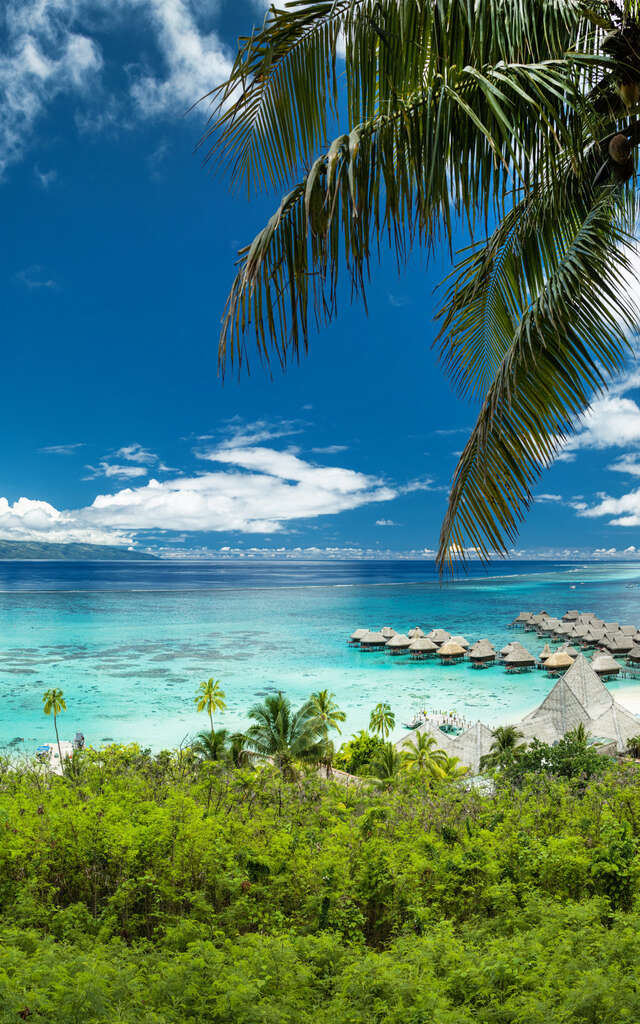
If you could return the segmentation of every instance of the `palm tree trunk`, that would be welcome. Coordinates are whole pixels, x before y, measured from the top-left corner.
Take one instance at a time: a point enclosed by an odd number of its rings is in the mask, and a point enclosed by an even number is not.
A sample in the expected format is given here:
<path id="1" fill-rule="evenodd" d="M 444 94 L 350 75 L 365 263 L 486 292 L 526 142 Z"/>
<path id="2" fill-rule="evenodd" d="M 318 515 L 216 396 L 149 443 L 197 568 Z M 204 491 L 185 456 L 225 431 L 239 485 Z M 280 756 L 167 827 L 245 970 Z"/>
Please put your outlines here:
<path id="1" fill-rule="evenodd" d="M 64 768 L 61 749 L 57 724 L 57 718 L 56 713 L 54 708 L 53 716 L 54 720 L 54 725 L 56 736 L 57 743 L 59 754 L 61 769 L 62 774 L 64 775 Z"/>
<path id="2" fill-rule="evenodd" d="M 213 733 L 213 716 L 211 708 L 211 706 L 209 706 L 210 727 L 210 731 L 212 735 Z"/>

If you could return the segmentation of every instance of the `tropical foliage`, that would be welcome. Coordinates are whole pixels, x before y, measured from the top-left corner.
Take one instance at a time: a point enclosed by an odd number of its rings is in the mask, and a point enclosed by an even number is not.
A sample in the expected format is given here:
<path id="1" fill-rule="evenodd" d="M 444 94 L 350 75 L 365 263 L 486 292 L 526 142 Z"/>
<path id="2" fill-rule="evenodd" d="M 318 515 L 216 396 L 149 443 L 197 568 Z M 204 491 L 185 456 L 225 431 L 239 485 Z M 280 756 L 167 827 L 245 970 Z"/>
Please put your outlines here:
<path id="1" fill-rule="evenodd" d="M 43 704 L 43 710 L 46 715 L 52 715 L 53 719 L 57 745 L 58 749 L 61 769 L 64 773 L 64 766 L 58 728 L 57 719 L 58 715 L 67 709 L 62 689 L 52 688 L 45 692 L 42 698 Z"/>
<path id="2" fill-rule="evenodd" d="M 414 739 L 407 740 L 404 746 L 404 765 L 407 769 L 419 771 L 433 778 L 445 778 L 445 766 L 448 762 L 446 752 L 438 748 L 436 739 L 426 733 L 417 732 Z"/>
<path id="3" fill-rule="evenodd" d="M 395 726 L 395 715 L 387 702 L 379 702 L 371 712 L 369 726 L 370 730 L 375 734 L 386 740 Z"/>
<path id="4" fill-rule="evenodd" d="M 317 762 L 321 759 L 325 726 L 317 717 L 314 705 L 310 700 L 297 709 L 293 709 L 290 700 L 280 692 L 251 707 L 249 714 L 254 723 L 246 732 L 246 743 L 249 749 L 264 757 L 270 758 L 286 775 L 292 775 L 296 761 Z"/>
<path id="5" fill-rule="evenodd" d="M 335 694 L 325 689 L 311 694 L 310 701 L 313 714 L 321 726 L 325 741 L 328 740 L 329 731 L 334 730 L 341 734 L 340 724 L 345 722 L 346 718 L 345 712 L 341 710 L 335 699 Z"/>
<path id="6" fill-rule="evenodd" d="M 283 367 L 307 350 L 311 325 L 328 323 L 337 314 L 340 275 L 345 275 L 352 294 L 366 300 L 370 264 L 386 241 L 402 264 L 413 245 L 453 247 L 462 220 L 473 241 L 457 263 L 444 291 L 438 347 L 443 367 L 461 393 L 479 403 L 481 411 L 455 471 L 437 556 L 442 567 L 472 550 L 484 556 L 504 550 L 515 535 L 541 470 L 550 463 L 590 402 L 626 358 L 625 332 L 638 324 L 638 313 L 628 286 L 630 241 L 636 226 L 635 147 L 640 141 L 640 35 L 637 0 L 477 0 L 472 6 L 462 0 L 295 0 L 269 10 L 262 28 L 242 40 L 229 78 L 212 95 L 214 110 L 205 142 L 209 159 L 228 169 L 234 183 L 251 189 L 276 188 L 286 193 L 268 224 L 240 253 L 239 269 L 230 294 L 219 344 L 220 366 L 248 362 L 247 335 L 254 334 L 260 357 L 268 361 L 272 353 Z"/>
<path id="7" fill-rule="evenodd" d="M 209 716 L 210 722 L 210 731 L 214 732 L 213 717 L 216 712 L 222 712 L 226 709 L 225 692 L 221 687 L 220 681 L 211 678 L 200 683 L 198 692 L 195 698 L 196 708 L 198 712 L 206 711 Z"/>
<path id="8" fill-rule="evenodd" d="M 79 752 L 74 780 L 0 764 L 0 1023 L 30 1020 L 65 1024 L 183 1024 L 189 1020 L 221 1024 L 358 1024 L 432 1021 L 436 1024 L 563 1021 L 567 1024 L 617 1024 L 639 1020 L 640 776 L 635 767 L 610 767 L 591 783 L 539 773 L 514 786 L 500 776 L 493 796 L 443 780 L 425 785 L 421 773 L 400 770 L 382 786 L 346 786 L 302 776 L 288 783 L 273 766 L 215 772 L 188 751 L 152 755 L 135 747 Z"/>
<path id="9" fill-rule="evenodd" d="M 502 767 L 508 762 L 524 753 L 527 744 L 518 742 L 523 738 L 523 734 L 515 725 L 499 726 L 492 733 L 493 738 L 490 749 L 490 753 L 482 757 L 480 764 L 481 769 Z"/>

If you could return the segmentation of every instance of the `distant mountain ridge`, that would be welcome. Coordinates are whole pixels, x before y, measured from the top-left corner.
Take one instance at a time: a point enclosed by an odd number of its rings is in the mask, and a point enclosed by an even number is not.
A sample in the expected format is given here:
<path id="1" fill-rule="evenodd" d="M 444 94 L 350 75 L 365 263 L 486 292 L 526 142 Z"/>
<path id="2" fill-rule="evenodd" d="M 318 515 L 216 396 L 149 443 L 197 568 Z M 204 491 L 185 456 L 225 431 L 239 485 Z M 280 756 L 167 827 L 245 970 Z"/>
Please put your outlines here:
<path id="1" fill-rule="evenodd" d="M 81 561 L 100 561 L 123 560 L 131 561 L 146 560 L 158 560 L 156 556 L 137 550 L 130 550 L 119 546 L 86 544 L 74 542 L 64 543 L 40 542 L 28 542 L 0 540 L 0 560 L 58 560 Z"/>

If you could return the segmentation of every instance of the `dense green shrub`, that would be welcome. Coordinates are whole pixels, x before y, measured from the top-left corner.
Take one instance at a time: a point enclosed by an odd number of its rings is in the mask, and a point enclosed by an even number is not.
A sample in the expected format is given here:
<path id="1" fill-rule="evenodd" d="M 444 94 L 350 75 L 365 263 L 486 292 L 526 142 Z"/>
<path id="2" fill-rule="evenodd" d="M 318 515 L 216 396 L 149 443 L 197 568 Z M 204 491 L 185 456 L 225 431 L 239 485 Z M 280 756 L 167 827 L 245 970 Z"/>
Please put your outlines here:
<path id="1" fill-rule="evenodd" d="M 25 1019 L 63 1024 L 166 1024 L 201 1021 L 255 1024 L 402 1022 L 547 1024 L 551 1020 L 620 1024 L 639 1020 L 640 918 L 640 778 L 634 769 L 609 768 L 604 776 L 588 782 L 534 774 L 513 786 L 503 777 L 492 796 L 451 783 L 433 784 L 404 772 L 385 787 L 344 787 L 309 774 L 288 783 L 271 767 L 253 771 L 197 763 L 189 754 L 153 756 L 136 748 L 113 748 L 98 755 L 86 751 L 66 780 L 29 771 L 0 770 L 0 1023 Z"/>

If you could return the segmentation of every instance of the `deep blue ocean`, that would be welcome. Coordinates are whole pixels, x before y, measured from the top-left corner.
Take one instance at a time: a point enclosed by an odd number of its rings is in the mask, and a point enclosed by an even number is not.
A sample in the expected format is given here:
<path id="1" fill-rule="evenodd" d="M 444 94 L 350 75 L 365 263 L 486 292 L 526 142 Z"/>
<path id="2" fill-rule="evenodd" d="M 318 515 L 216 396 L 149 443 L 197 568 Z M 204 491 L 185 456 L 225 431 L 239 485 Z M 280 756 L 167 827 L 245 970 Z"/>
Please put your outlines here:
<path id="1" fill-rule="evenodd" d="M 471 562 L 468 575 L 441 585 L 432 562 L 408 561 L 259 562 L 250 559 L 218 562 L 0 562 L 0 747 L 21 739 L 16 748 L 30 750 L 53 737 L 52 723 L 42 712 L 42 692 L 53 685 L 63 689 L 68 707 L 60 722 L 61 738 L 70 739 L 80 729 L 90 744 L 134 741 L 153 748 L 174 747 L 206 723 L 196 712 L 193 697 L 199 681 L 214 675 L 226 689 L 228 708 L 218 724 L 234 729 L 247 724 L 247 709 L 267 693 L 281 689 L 297 703 L 314 690 L 330 688 L 347 714 L 346 735 L 367 724 L 370 708 L 381 699 L 389 700 L 396 714 L 398 730 L 419 706 L 451 710 L 489 724 L 513 720 L 537 704 L 551 686 L 544 672 L 509 675 L 500 667 L 476 672 L 467 665 L 448 666 L 350 649 L 345 642 L 354 628 L 390 625 L 399 630 L 441 627 L 472 640 L 486 636 L 499 647 L 515 636 L 506 626 L 523 608 L 561 615 L 570 607 L 594 612 L 604 619 L 640 625 L 640 564 L 496 562 L 488 569 Z M 543 642 L 528 633 L 519 637 L 535 654 Z"/>

